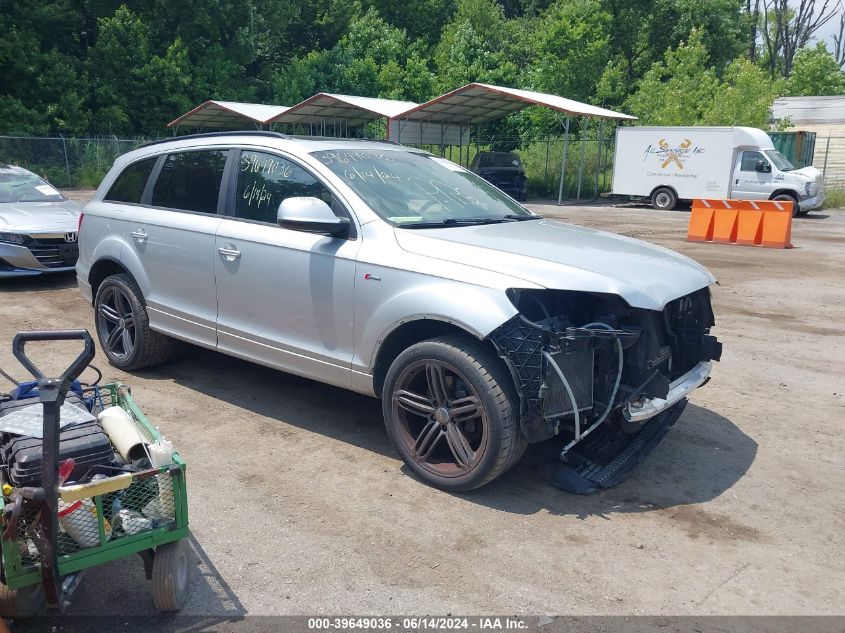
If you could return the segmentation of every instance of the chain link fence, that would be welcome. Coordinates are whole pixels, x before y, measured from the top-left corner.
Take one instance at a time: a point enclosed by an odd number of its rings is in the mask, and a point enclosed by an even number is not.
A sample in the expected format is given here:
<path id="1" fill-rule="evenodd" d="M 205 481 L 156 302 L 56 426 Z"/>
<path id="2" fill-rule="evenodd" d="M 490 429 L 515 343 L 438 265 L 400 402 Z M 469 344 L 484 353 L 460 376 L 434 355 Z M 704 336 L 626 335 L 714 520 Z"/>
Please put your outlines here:
<path id="1" fill-rule="evenodd" d="M 150 138 L 121 139 L 114 136 L 83 138 L 11 136 L 0 136 L 0 163 L 16 165 L 27 169 L 43 177 L 57 187 L 96 187 L 117 157 L 151 140 Z"/>
<path id="2" fill-rule="evenodd" d="M 841 191 L 842 203 L 845 203 L 845 133 L 817 133 L 813 163 L 816 168 L 822 171 L 827 191 Z"/>
<path id="3" fill-rule="evenodd" d="M 514 147 L 522 162 L 527 176 L 529 197 L 551 199 L 593 199 L 611 190 L 615 136 L 612 130 L 599 131 L 591 130 L 586 136 L 573 132 L 567 136 L 532 138 L 519 137 L 479 139 L 473 138 L 468 146 L 423 146 L 427 150 L 469 167 L 478 153 Z M 114 136 L 84 138 L 52 137 L 0 136 L 0 163 L 19 165 L 44 177 L 57 187 L 96 187 L 118 156 L 154 139 L 150 137 L 123 139 Z M 845 134 L 818 134 L 812 164 L 824 173 L 826 188 L 835 207 L 845 203 Z"/>

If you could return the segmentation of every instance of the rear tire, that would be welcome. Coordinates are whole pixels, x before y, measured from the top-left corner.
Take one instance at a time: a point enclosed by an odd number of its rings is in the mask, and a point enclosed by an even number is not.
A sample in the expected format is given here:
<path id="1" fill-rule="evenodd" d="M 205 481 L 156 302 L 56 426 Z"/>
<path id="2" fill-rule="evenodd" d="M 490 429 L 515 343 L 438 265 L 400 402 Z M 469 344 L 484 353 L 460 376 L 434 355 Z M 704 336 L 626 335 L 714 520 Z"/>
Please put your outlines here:
<path id="1" fill-rule="evenodd" d="M 148 315 L 142 293 L 136 281 L 126 273 L 108 276 L 99 286 L 94 303 L 96 328 L 101 347 L 111 364 L 124 371 L 131 371 L 150 367 L 164 362 L 170 357 L 176 346 L 176 342 L 168 337 L 150 329 Z"/>
<path id="2" fill-rule="evenodd" d="M 156 548 L 153 560 L 152 587 L 154 605 L 160 612 L 172 612 L 179 611 L 184 605 L 187 600 L 191 581 L 192 561 L 190 549 L 182 539 L 174 542 L 167 543 Z"/>
<path id="3" fill-rule="evenodd" d="M 677 205 L 678 200 L 677 196 L 673 190 L 667 187 L 660 187 L 653 192 L 651 198 L 653 208 L 657 210 L 673 210 Z"/>
<path id="4" fill-rule="evenodd" d="M 45 607 L 45 596 L 42 585 L 40 583 L 15 590 L 9 588 L 5 585 L 0 584 L 0 617 L 8 619 L 24 619 L 33 617 L 39 614 Z"/>
<path id="5" fill-rule="evenodd" d="M 388 434 L 410 470 L 427 484 L 452 492 L 468 491 L 485 485 L 512 467 L 524 453 L 527 443 L 519 427 L 519 409 L 510 378 L 495 357 L 469 338 L 445 336 L 415 344 L 400 354 L 388 370 L 383 391 L 382 406 Z"/>

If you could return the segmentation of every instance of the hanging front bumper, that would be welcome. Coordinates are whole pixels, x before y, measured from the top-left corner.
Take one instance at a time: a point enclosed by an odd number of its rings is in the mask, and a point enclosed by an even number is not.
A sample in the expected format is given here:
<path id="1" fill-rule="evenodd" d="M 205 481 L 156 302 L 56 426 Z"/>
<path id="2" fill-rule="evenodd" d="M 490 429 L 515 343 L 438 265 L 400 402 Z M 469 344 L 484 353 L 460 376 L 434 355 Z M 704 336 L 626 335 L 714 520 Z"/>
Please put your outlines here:
<path id="1" fill-rule="evenodd" d="M 623 414 L 626 419 L 633 422 L 643 423 L 674 405 L 687 396 L 694 390 L 702 385 L 709 379 L 712 362 L 704 361 L 699 363 L 688 372 L 671 383 L 666 398 L 644 399 L 630 404 L 623 410 Z"/>

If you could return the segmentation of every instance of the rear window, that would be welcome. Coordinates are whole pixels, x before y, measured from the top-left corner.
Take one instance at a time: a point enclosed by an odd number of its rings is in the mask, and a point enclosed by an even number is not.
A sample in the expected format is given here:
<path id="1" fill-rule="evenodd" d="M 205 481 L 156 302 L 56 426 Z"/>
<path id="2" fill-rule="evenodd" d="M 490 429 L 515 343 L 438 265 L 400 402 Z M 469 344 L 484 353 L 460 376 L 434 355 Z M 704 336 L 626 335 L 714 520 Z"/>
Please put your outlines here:
<path id="1" fill-rule="evenodd" d="M 151 205 L 180 210 L 217 214 L 219 193 L 228 151 L 210 150 L 178 153 L 168 155 L 154 186 Z"/>
<path id="2" fill-rule="evenodd" d="M 142 198 L 145 187 L 151 172 L 158 157 L 152 157 L 134 163 L 128 166 L 118 177 L 106 195 L 105 200 L 118 202 L 133 203 L 140 203 Z"/>
<path id="3" fill-rule="evenodd" d="M 519 167 L 521 164 L 519 157 L 513 154 L 503 154 L 494 153 L 490 154 L 482 154 L 480 161 L 480 165 L 483 167 L 499 168 L 506 167 Z"/>

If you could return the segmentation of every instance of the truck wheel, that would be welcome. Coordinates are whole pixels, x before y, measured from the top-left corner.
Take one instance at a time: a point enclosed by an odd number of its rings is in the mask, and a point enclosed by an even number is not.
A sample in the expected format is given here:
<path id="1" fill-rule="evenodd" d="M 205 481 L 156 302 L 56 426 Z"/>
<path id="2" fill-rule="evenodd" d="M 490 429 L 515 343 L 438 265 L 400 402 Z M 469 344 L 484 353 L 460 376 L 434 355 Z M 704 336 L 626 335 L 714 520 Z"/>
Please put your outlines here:
<path id="1" fill-rule="evenodd" d="M 806 215 L 807 212 L 802 212 L 800 208 L 799 203 L 796 197 L 790 194 L 783 193 L 773 197 L 772 200 L 775 201 L 789 201 L 793 202 L 793 217 L 797 217 L 802 215 Z"/>
<path id="2" fill-rule="evenodd" d="M 42 585 L 40 583 L 15 590 L 9 588 L 5 585 L 0 584 L 0 617 L 10 619 L 22 619 L 34 617 L 45 607 L 45 596 Z"/>
<path id="3" fill-rule="evenodd" d="M 166 361 L 173 351 L 175 342 L 166 336 L 151 330 L 145 303 L 140 289 L 134 279 L 128 274 L 115 274 L 106 278 L 99 286 L 94 303 L 96 329 L 101 346 L 110 363 L 121 370 L 130 371 L 149 367 Z"/>
<path id="4" fill-rule="evenodd" d="M 156 547 L 153 561 L 152 584 L 154 606 L 161 612 L 172 612 L 179 611 L 184 605 L 187 599 L 190 585 L 192 565 L 190 550 L 182 539 Z"/>
<path id="5" fill-rule="evenodd" d="M 677 204 L 677 197 L 672 189 L 666 187 L 662 187 L 655 190 L 652 195 L 652 205 L 654 209 L 661 210 L 671 210 L 675 208 Z"/>
<path id="6" fill-rule="evenodd" d="M 424 341 L 408 348 L 397 357 L 388 371 L 383 392 L 383 412 L 388 433 L 409 469 L 425 482 L 447 491 L 468 491 L 485 485 L 510 468 L 521 456 L 528 444 L 519 428 L 519 410 L 512 392 L 511 380 L 493 356 L 472 340 L 447 336 Z"/>

